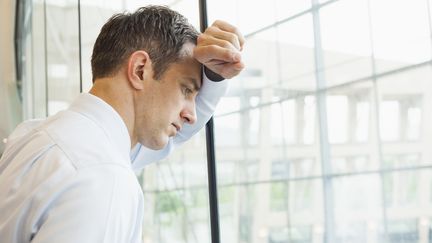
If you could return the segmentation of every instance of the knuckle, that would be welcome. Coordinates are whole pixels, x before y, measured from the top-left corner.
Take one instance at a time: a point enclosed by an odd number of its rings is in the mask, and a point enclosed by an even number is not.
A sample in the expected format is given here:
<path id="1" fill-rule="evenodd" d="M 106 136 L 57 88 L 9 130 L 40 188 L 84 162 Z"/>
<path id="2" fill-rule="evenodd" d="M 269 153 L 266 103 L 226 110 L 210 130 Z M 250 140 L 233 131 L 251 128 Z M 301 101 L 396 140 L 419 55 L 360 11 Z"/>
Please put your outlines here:
<path id="1" fill-rule="evenodd" d="M 221 24 L 221 20 L 215 20 L 212 25 L 213 26 L 219 26 Z"/>
<path id="2" fill-rule="evenodd" d="M 233 33 L 239 33 L 239 29 L 235 26 L 231 26 L 231 29 Z"/>
<path id="3" fill-rule="evenodd" d="M 218 46 L 214 44 L 208 46 L 208 50 L 214 52 L 218 50 Z"/>
<path id="4" fill-rule="evenodd" d="M 221 42 L 221 46 L 228 49 L 231 48 L 232 45 L 231 42 L 230 42 L 226 40 L 222 40 Z"/>
<path id="5" fill-rule="evenodd" d="M 217 26 L 216 28 L 213 24 L 212 26 L 209 26 L 206 30 L 206 32 L 215 33 L 213 32 L 217 31 Z"/>
<path id="6" fill-rule="evenodd" d="M 198 43 L 204 42 L 206 38 L 207 37 L 203 34 L 199 34 L 201 35 L 198 35 L 197 40 Z"/>
<path id="7" fill-rule="evenodd" d="M 231 43 L 238 43 L 239 41 L 238 37 L 234 34 L 233 33 L 229 33 L 229 36 L 228 37 Z"/>

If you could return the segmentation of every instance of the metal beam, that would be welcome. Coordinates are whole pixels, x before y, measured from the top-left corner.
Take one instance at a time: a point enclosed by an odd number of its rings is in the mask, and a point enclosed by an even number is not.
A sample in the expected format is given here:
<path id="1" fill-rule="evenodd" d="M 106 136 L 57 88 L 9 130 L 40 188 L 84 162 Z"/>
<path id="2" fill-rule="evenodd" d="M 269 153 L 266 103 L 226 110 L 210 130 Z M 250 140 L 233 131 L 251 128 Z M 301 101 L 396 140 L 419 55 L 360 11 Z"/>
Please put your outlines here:
<path id="1" fill-rule="evenodd" d="M 210 212 L 211 240 L 212 243 L 220 243 L 219 217 L 218 208 L 217 185 L 216 160 L 215 156 L 214 133 L 214 129 L 213 116 L 206 125 L 206 134 L 207 156 L 208 179 L 209 199 Z M 201 32 L 204 32 L 208 25 L 207 20 L 207 9 L 206 0 L 199 0 L 200 24 Z"/>

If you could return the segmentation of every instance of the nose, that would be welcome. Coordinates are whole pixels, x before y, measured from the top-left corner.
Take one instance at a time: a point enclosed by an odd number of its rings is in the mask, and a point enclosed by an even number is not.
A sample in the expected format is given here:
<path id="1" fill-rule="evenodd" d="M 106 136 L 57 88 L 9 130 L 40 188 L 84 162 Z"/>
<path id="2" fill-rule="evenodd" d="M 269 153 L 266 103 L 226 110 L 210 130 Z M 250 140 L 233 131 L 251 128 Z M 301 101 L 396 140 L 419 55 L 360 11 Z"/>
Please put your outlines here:
<path id="1" fill-rule="evenodd" d="M 194 124 L 197 120 L 195 102 L 195 100 L 189 102 L 187 102 L 184 107 L 180 114 L 181 117 L 184 122 L 190 124 L 190 125 Z"/>

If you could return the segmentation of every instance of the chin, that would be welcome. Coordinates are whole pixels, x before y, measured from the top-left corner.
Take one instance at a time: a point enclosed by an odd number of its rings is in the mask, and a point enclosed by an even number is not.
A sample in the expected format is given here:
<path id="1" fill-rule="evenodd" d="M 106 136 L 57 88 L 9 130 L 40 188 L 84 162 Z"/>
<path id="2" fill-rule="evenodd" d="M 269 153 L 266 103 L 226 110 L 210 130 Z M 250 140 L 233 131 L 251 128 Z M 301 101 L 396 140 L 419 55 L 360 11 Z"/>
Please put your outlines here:
<path id="1" fill-rule="evenodd" d="M 143 142 L 143 145 L 149 148 L 154 150 L 158 150 L 162 149 L 167 145 L 168 141 L 168 137 L 164 138 L 154 139 L 144 144 Z"/>

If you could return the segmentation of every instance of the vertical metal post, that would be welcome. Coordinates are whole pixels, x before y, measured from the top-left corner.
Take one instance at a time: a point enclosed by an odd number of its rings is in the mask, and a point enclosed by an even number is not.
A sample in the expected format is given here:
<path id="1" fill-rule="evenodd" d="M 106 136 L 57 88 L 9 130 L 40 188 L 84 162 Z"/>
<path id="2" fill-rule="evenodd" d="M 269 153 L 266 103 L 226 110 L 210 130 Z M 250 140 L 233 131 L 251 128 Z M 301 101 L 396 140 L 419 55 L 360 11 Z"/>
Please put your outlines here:
<path id="1" fill-rule="evenodd" d="M 219 217 L 218 210 L 217 184 L 216 171 L 215 147 L 214 142 L 214 127 L 213 118 L 211 118 L 206 125 L 206 137 L 207 157 L 208 179 L 209 195 L 210 217 L 211 235 L 211 239 L 212 243 L 220 243 Z M 207 20 L 207 11 L 206 0 L 199 0 L 200 24 L 201 32 L 204 32 L 208 25 Z"/>
<path id="2" fill-rule="evenodd" d="M 383 172 L 384 167 L 383 160 L 382 143 L 381 145 L 380 130 L 381 130 L 379 121 L 380 117 L 380 103 L 378 91 L 377 77 L 375 53 L 374 41 L 373 40 L 374 36 L 373 31 L 372 16 L 371 12 L 372 10 L 371 5 L 371 1 L 367 0 L 368 14 L 369 39 L 371 48 L 371 64 L 373 79 L 372 101 L 373 113 L 375 117 L 373 120 L 376 128 L 374 132 L 375 137 L 373 140 L 376 146 L 376 151 L 379 162 L 380 167 L 380 171 L 379 176 L 381 184 L 381 196 L 382 206 L 383 228 L 383 237 L 379 240 L 383 242 L 389 242 L 388 227 L 388 220 L 386 208 L 386 195 L 385 180 L 385 175 Z"/>
<path id="3" fill-rule="evenodd" d="M 83 91 L 83 87 L 82 68 L 82 49 L 81 26 L 81 2 L 82 1 L 78 0 L 78 35 L 79 59 L 79 67 L 80 85 L 80 93 L 84 92 Z"/>
<path id="4" fill-rule="evenodd" d="M 324 61 L 321 36 L 321 27 L 319 11 L 319 4 L 318 0 L 311 0 L 314 36 L 315 53 L 315 74 L 317 86 L 317 99 L 316 97 L 317 105 L 317 111 L 320 135 L 319 134 L 320 150 L 320 154 L 322 166 L 323 181 L 324 211 L 325 230 L 324 241 L 326 243 L 331 243 L 335 241 L 335 229 L 334 206 L 334 199 L 332 173 L 330 147 L 328 135 L 327 112 L 326 97 L 327 99 L 326 88 L 326 80 L 323 71 L 324 65 Z"/>
<path id="5" fill-rule="evenodd" d="M 44 60 L 45 64 L 44 68 L 45 74 L 45 112 L 46 118 L 49 114 L 49 104 L 48 106 L 49 100 L 49 90 L 48 85 L 49 87 L 48 74 L 48 49 L 47 51 L 48 46 L 47 41 L 48 37 L 47 26 L 47 5 L 46 0 L 44 0 L 43 4 L 44 14 Z"/>

